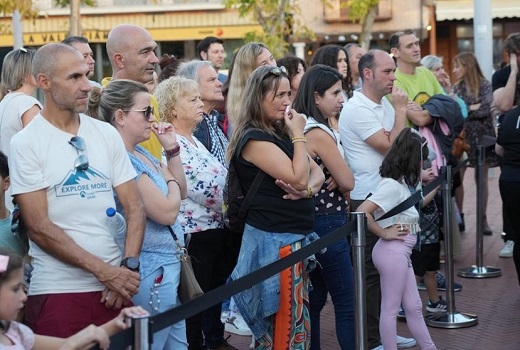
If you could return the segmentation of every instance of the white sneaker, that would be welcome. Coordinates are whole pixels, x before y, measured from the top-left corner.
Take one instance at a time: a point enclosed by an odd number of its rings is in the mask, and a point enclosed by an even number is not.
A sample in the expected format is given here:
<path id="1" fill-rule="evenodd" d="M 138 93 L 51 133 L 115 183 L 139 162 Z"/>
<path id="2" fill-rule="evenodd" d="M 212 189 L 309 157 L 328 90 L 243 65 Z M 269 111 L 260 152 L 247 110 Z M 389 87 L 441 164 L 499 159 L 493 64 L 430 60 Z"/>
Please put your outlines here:
<path id="1" fill-rule="evenodd" d="M 513 251 L 515 242 L 510 240 L 507 240 L 503 248 L 501 249 L 499 253 L 499 257 L 508 258 L 513 256 Z"/>
<path id="2" fill-rule="evenodd" d="M 252 332 L 251 331 L 244 320 L 240 314 L 234 312 L 230 312 L 230 316 L 226 319 L 225 326 L 225 331 L 238 335 L 245 336 L 252 336 Z"/>
<path id="3" fill-rule="evenodd" d="M 397 347 L 398 349 L 409 348 L 416 346 L 416 340 L 413 338 L 408 338 L 397 335 Z"/>

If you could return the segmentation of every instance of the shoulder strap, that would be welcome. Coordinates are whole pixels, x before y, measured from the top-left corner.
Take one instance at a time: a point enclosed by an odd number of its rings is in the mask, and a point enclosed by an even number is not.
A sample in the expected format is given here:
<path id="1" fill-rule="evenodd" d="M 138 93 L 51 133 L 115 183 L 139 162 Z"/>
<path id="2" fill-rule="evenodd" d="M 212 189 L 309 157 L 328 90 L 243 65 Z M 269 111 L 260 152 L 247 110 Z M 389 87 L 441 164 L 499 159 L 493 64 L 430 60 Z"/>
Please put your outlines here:
<path id="1" fill-rule="evenodd" d="M 246 216 L 247 211 L 260 185 L 265 176 L 265 173 L 261 170 L 259 170 L 254 180 L 246 194 L 242 203 L 239 210 L 238 215 L 241 218 L 245 218 Z M 234 162 L 234 156 L 233 158 L 232 162 L 233 160 Z"/>

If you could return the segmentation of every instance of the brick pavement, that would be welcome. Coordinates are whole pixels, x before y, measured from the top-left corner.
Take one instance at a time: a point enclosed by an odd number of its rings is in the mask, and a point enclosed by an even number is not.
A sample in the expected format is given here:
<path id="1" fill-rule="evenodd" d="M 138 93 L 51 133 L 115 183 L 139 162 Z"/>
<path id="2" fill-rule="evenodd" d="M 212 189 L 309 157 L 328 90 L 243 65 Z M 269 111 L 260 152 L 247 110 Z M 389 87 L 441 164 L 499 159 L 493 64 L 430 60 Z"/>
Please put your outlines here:
<path id="1" fill-rule="evenodd" d="M 512 259 L 498 258 L 498 253 L 504 244 L 499 234 L 502 230 L 501 203 L 498 187 L 499 168 L 490 170 L 489 187 L 489 197 L 487 215 L 489 224 L 495 233 L 491 236 L 484 236 L 484 245 L 483 266 L 495 266 L 502 269 L 502 276 L 494 278 L 476 279 L 455 276 L 455 280 L 463 285 L 462 291 L 455 294 L 455 301 L 456 309 L 462 312 L 478 315 L 478 325 L 466 328 L 448 329 L 428 327 L 433 339 L 439 348 L 450 350 L 520 350 L 520 288 Z M 465 191 L 464 208 L 466 224 L 466 232 L 461 236 L 462 247 L 460 255 L 454 258 L 455 275 L 459 269 L 476 264 L 476 238 L 475 234 L 476 220 L 476 192 L 473 169 L 468 169 L 464 178 Z M 322 311 L 322 350 L 334 350 L 339 349 L 335 336 L 334 313 L 330 300 Z M 243 337 L 234 335 L 228 340 L 241 350 L 247 350 L 250 342 L 250 337 Z M 400 335 L 410 336 L 405 322 L 398 322 L 398 331 Z M 421 296 L 426 303 L 427 296 L 425 292 L 421 292 Z"/>

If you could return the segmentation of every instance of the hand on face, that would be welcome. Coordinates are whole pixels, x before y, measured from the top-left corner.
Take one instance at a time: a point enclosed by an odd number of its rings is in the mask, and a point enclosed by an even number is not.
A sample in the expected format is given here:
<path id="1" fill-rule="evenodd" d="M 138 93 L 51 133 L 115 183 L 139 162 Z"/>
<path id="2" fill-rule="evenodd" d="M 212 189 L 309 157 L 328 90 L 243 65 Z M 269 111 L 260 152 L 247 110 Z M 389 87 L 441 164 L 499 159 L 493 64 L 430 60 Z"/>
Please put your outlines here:
<path id="1" fill-rule="evenodd" d="M 306 121 L 304 117 L 293 109 L 289 110 L 291 111 L 285 113 L 284 115 L 284 119 L 286 124 L 291 132 L 292 136 L 302 136 L 304 127 L 305 127 Z"/>
<path id="2" fill-rule="evenodd" d="M 151 130 L 157 137 L 161 145 L 165 150 L 169 150 L 174 148 L 177 144 L 175 128 L 171 123 L 161 122 L 154 122 L 151 126 Z"/>
<path id="3" fill-rule="evenodd" d="M 390 101 L 391 103 L 395 109 L 402 108 L 406 108 L 406 107 L 408 103 L 408 95 L 401 89 L 395 86 L 394 86 L 391 93 L 390 97 Z"/>

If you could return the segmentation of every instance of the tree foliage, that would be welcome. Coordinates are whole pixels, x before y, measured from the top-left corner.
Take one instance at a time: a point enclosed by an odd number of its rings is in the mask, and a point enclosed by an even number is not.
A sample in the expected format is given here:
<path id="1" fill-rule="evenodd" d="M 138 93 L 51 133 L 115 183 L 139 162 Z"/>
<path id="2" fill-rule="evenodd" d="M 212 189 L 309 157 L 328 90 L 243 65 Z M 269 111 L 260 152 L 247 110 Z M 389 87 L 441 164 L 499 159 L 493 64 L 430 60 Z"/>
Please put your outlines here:
<path id="1" fill-rule="evenodd" d="M 236 8 L 241 17 L 245 17 L 250 16 L 259 23 L 263 30 L 263 33 L 253 32 L 246 34 L 245 42 L 257 41 L 262 42 L 268 46 L 275 57 L 281 57 L 286 53 L 291 40 L 300 40 L 304 38 L 314 39 L 314 33 L 297 18 L 301 11 L 300 7 L 292 0 L 225 0 L 225 4 L 227 8 Z"/>
<path id="2" fill-rule="evenodd" d="M 18 10 L 23 18 L 30 19 L 35 19 L 38 15 L 39 11 L 33 4 L 32 0 L 0 0 L 0 12 L 4 17 L 11 16 L 15 10 Z"/>
<path id="3" fill-rule="evenodd" d="M 370 49 L 369 48 L 371 37 L 372 27 L 376 17 L 378 8 L 379 0 L 350 0 L 346 3 L 346 7 L 350 9 L 349 10 L 348 15 L 351 20 L 355 22 L 360 22 L 361 28 L 359 40 L 359 44 L 366 49 Z"/>
<path id="4" fill-rule="evenodd" d="M 55 4 L 58 6 L 63 8 L 68 6 L 72 3 L 71 2 L 70 0 L 55 0 Z M 81 0 L 81 3 L 87 6 L 92 6 L 90 7 L 96 6 L 96 1 L 94 0 Z"/>

